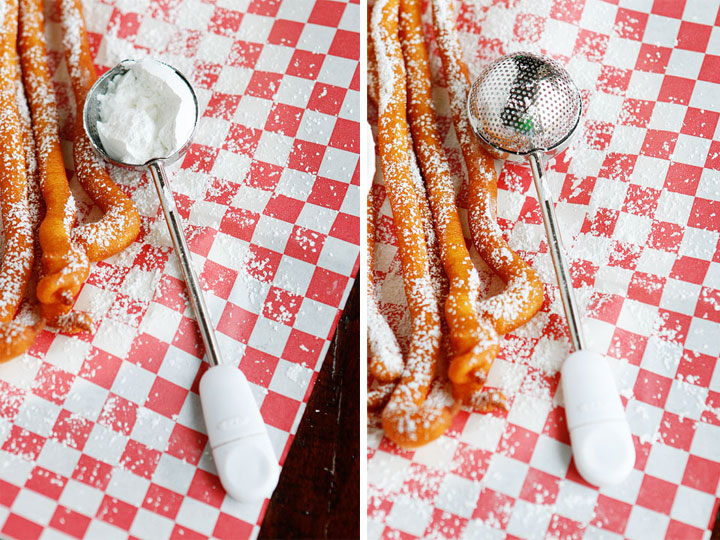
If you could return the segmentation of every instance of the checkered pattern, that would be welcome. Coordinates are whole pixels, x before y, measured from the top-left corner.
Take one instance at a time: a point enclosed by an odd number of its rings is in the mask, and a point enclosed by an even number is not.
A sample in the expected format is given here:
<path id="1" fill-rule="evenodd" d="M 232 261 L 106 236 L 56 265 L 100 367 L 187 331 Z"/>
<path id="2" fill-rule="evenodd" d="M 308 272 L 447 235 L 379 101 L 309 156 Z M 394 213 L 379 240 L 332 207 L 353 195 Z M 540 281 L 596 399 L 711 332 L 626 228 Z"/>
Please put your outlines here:
<path id="1" fill-rule="evenodd" d="M 509 410 L 483 415 L 462 411 L 445 437 L 415 451 L 398 450 L 375 425 L 369 433 L 369 538 L 707 538 L 718 506 L 720 467 L 720 124 L 720 2 L 700 0 L 519 0 L 457 3 L 461 45 L 472 75 L 492 59 L 509 52 L 527 50 L 549 54 L 566 64 L 581 91 L 585 112 L 580 136 L 567 152 L 552 162 L 548 174 L 570 259 L 572 277 L 583 312 L 585 332 L 592 348 L 606 354 L 616 376 L 636 447 L 637 460 L 631 475 L 621 486 L 600 490 L 582 481 L 572 461 L 557 371 L 570 346 L 529 170 L 506 163 L 499 176 L 498 221 L 511 245 L 536 268 L 546 284 L 546 303 L 531 323 L 507 336 L 487 382 L 504 390 L 509 399 Z M 385 202 L 380 220 L 377 272 L 382 309 L 405 343 L 408 331 L 392 222 Z M 457 180 L 462 178 L 461 159 L 446 110 L 442 109 L 440 125 Z M 437 87 L 444 87 L 435 45 L 431 44 Z M 459 205 L 465 207 L 465 192 L 459 190 Z"/>
<path id="2" fill-rule="evenodd" d="M 250 382 L 280 462 L 284 461 L 358 266 L 359 222 L 359 2 L 312 0 L 188 0 L 151 2 L 85 1 L 85 15 L 97 67 L 102 72 L 123 58 L 149 55 L 172 64 L 186 74 L 197 91 L 201 114 L 194 143 L 180 164 L 169 169 L 178 208 L 185 221 L 188 240 L 225 357 L 238 363 Z M 139 239 L 121 254 L 94 266 L 77 304 L 94 315 L 96 331 L 71 337 L 44 331 L 26 356 L 0 366 L 0 533 L 3 538 L 171 538 L 240 538 L 256 536 L 267 503 L 240 504 L 225 496 L 215 471 L 200 410 L 196 384 L 207 366 L 201 359 L 202 346 L 154 189 L 146 176 L 116 170 L 112 173 L 135 201 L 143 219 Z M 66 139 L 74 112 L 60 46 L 58 17 L 48 5 L 51 58 Z M 76 189 L 81 214 L 93 218 L 88 200 Z"/>

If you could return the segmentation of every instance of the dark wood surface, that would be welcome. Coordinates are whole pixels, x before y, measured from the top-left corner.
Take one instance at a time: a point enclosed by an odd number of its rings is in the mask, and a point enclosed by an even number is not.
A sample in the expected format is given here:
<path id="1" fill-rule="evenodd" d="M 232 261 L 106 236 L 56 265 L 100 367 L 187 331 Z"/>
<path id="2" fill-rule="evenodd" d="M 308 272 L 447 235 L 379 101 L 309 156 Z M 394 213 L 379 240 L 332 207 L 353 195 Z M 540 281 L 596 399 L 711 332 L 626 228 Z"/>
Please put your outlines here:
<path id="1" fill-rule="evenodd" d="M 359 281 L 356 281 L 312 392 L 304 415 L 284 465 L 278 485 L 271 500 L 259 534 L 259 539 L 359 539 L 360 509 L 359 484 L 360 480 L 359 421 L 360 390 L 359 369 Z"/>

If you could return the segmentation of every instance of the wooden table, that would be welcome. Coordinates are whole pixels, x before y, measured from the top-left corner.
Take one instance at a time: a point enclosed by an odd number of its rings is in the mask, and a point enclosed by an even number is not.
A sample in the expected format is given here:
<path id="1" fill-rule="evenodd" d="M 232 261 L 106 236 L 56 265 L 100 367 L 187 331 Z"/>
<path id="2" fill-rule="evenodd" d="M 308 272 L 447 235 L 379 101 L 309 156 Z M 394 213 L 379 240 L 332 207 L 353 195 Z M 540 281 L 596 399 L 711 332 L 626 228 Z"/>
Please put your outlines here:
<path id="1" fill-rule="evenodd" d="M 278 486 L 271 500 L 259 534 L 260 539 L 281 538 L 346 539 L 359 538 L 360 508 L 359 484 L 360 480 L 359 417 L 360 396 L 359 363 L 360 359 L 359 326 L 359 281 L 356 281 L 338 325 L 336 333 L 311 394 L 306 410 L 284 465 Z"/>

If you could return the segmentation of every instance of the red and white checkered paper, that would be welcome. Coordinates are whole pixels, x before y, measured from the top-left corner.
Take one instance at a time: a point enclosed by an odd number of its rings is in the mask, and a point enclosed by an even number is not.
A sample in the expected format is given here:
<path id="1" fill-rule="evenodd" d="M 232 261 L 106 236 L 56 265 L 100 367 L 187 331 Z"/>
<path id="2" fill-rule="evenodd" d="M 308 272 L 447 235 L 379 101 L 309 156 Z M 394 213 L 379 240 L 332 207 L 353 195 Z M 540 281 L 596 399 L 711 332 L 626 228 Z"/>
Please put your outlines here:
<path id="1" fill-rule="evenodd" d="M 582 481 L 572 462 L 557 369 L 570 349 L 562 309 L 529 169 L 505 164 L 499 178 L 498 221 L 511 245 L 537 269 L 546 285 L 546 303 L 530 324 L 505 337 L 503 348 L 490 373 L 489 384 L 502 387 L 509 399 L 508 411 L 484 415 L 462 411 L 446 436 L 414 452 L 397 449 L 376 426 L 370 429 L 368 456 L 368 538 L 662 538 L 683 539 L 708 538 L 718 504 L 720 467 L 720 87 L 720 3 L 716 0 L 525 0 L 465 1 L 456 5 L 461 46 L 473 76 L 492 59 L 513 51 L 528 50 L 549 54 L 565 64 L 581 90 L 585 110 L 578 139 L 567 152 L 550 163 L 549 182 L 558 200 L 557 207 L 590 347 L 606 355 L 618 381 L 638 456 L 630 477 L 619 486 L 600 490 Z M 392 222 L 386 202 L 380 220 L 377 271 L 382 309 L 405 340 L 407 327 Z M 458 183 L 464 179 L 460 155 L 448 115 L 436 47 L 431 43 L 441 117 L 440 125 Z M 464 187 L 459 188 L 459 206 L 465 207 Z M 495 280 L 490 290 L 503 286 Z"/>
<path id="2" fill-rule="evenodd" d="M 250 382 L 280 462 L 284 461 L 358 266 L 359 222 L 359 3 L 352 1 L 300 0 L 86 0 L 84 7 L 95 63 L 102 72 L 124 58 L 154 57 L 174 65 L 190 79 L 197 93 L 201 115 L 194 142 L 184 159 L 169 170 L 178 208 L 185 221 L 190 247 L 216 325 L 223 357 L 237 363 Z M 114 169 L 115 178 L 135 200 L 142 217 L 141 235 L 124 253 L 94 266 L 77 305 L 94 313 L 96 331 L 71 337 L 44 331 L 27 355 L 0 366 L 0 535 L 4 538 L 243 538 L 256 536 L 267 504 L 240 504 L 225 496 L 210 456 L 196 386 L 207 365 L 201 360 L 202 344 L 186 299 L 181 275 L 149 177 Z M 51 4 L 47 8 L 50 55 L 66 137 L 74 114 L 60 43 L 59 21 Z M 79 193 L 81 212 L 90 209 Z"/>

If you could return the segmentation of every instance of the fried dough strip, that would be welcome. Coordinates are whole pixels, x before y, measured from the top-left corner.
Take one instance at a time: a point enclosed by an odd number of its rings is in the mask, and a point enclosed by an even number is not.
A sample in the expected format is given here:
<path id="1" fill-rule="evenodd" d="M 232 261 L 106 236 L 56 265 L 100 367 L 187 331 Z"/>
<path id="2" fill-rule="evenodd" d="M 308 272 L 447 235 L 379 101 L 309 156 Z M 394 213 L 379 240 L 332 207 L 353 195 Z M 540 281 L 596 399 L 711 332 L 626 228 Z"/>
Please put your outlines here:
<path id="1" fill-rule="evenodd" d="M 17 106 L 17 53 L 16 48 L 18 7 L 17 0 L 6 0 L 2 26 L 0 60 L 0 147 L 3 153 L 0 163 L 0 205 L 5 243 L 5 248 L 0 273 L 0 322 L 12 321 L 23 298 L 33 264 L 33 237 L 30 213 L 28 203 L 28 190 L 26 162 L 21 122 Z"/>
<path id="2" fill-rule="evenodd" d="M 497 179 L 493 159 L 479 147 L 467 119 L 466 105 L 470 79 L 460 51 L 448 0 L 432 0 L 435 33 L 447 81 L 453 122 L 468 171 L 469 181 L 469 219 L 472 239 L 477 250 L 486 263 L 506 282 L 506 288 L 502 293 L 480 302 L 478 309 L 493 325 L 498 334 L 509 332 L 528 321 L 540 308 L 543 298 L 542 284 L 535 271 L 524 262 L 506 243 L 498 226 L 496 209 Z M 467 358 L 454 361 L 450 368 L 450 377 L 456 386 L 456 391 L 468 395 L 477 390 L 477 383 L 485 377 L 490 366 L 485 362 L 478 364 Z"/>
<path id="3" fill-rule="evenodd" d="M 455 203 L 455 193 L 449 168 L 444 155 L 432 99 L 430 68 L 422 30 L 422 19 L 421 2 L 417 0 L 402 0 L 400 20 L 400 34 L 407 72 L 408 112 L 415 147 L 428 188 L 436 230 L 440 243 L 443 265 L 450 282 L 449 292 L 445 303 L 445 317 L 449 327 L 452 352 L 451 369 L 459 364 L 474 366 L 473 375 L 481 378 L 475 383 L 484 384 L 484 378 L 499 350 L 499 340 L 495 328 L 483 321 L 475 305 L 480 289 L 479 277 L 468 252 Z M 469 397 L 464 395 L 455 395 L 460 399 Z"/>
<path id="4" fill-rule="evenodd" d="M 56 106 L 48 64 L 44 30 L 43 6 L 41 0 L 20 0 L 20 31 L 18 41 L 25 85 L 33 121 L 32 126 L 37 152 L 40 186 L 46 209 L 44 218 L 40 226 L 38 236 L 42 254 L 43 276 L 38 283 L 36 291 L 43 316 L 54 326 L 59 326 L 67 331 L 89 330 L 90 326 L 89 316 L 79 313 L 67 316 L 89 272 L 89 261 L 84 251 L 73 244 L 69 233 L 75 221 L 75 205 L 68 184 L 61 150 Z"/>
<path id="5" fill-rule="evenodd" d="M 76 113 L 73 155 L 79 182 L 90 197 L 104 214 L 101 220 L 75 228 L 72 232 L 72 240 L 84 248 L 90 261 L 98 261 L 120 252 L 136 239 L 139 231 L 140 219 L 134 204 L 111 179 L 102 161 L 92 147 L 83 127 L 82 112 L 86 96 L 97 77 L 90 52 L 80 0 L 60 0 L 59 4 L 65 54 L 76 104 Z"/>
<path id="6" fill-rule="evenodd" d="M 382 425 L 387 436 L 400 446 L 413 447 L 425 444 L 447 431 L 455 412 L 443 400 L 427 399 L 433 382 L 440 352 L 441 334 L 441 322 L 429 267 L 428 249 L 422 223 L 422 212 L 415 187 L 412 180 L 408 156 L 412 153 L 406 119 L 405 73 L 398 35 L 399 0 L 377 0 L 373 7 L 371 24 L 380 84 L 378 95 L 379 115 L 378 143 L 383 174 L 398 236 L 398 249 L 401 260 L 405 291 L 412 323 L 412 337 L 403 374 L 382 414 Z"/>

